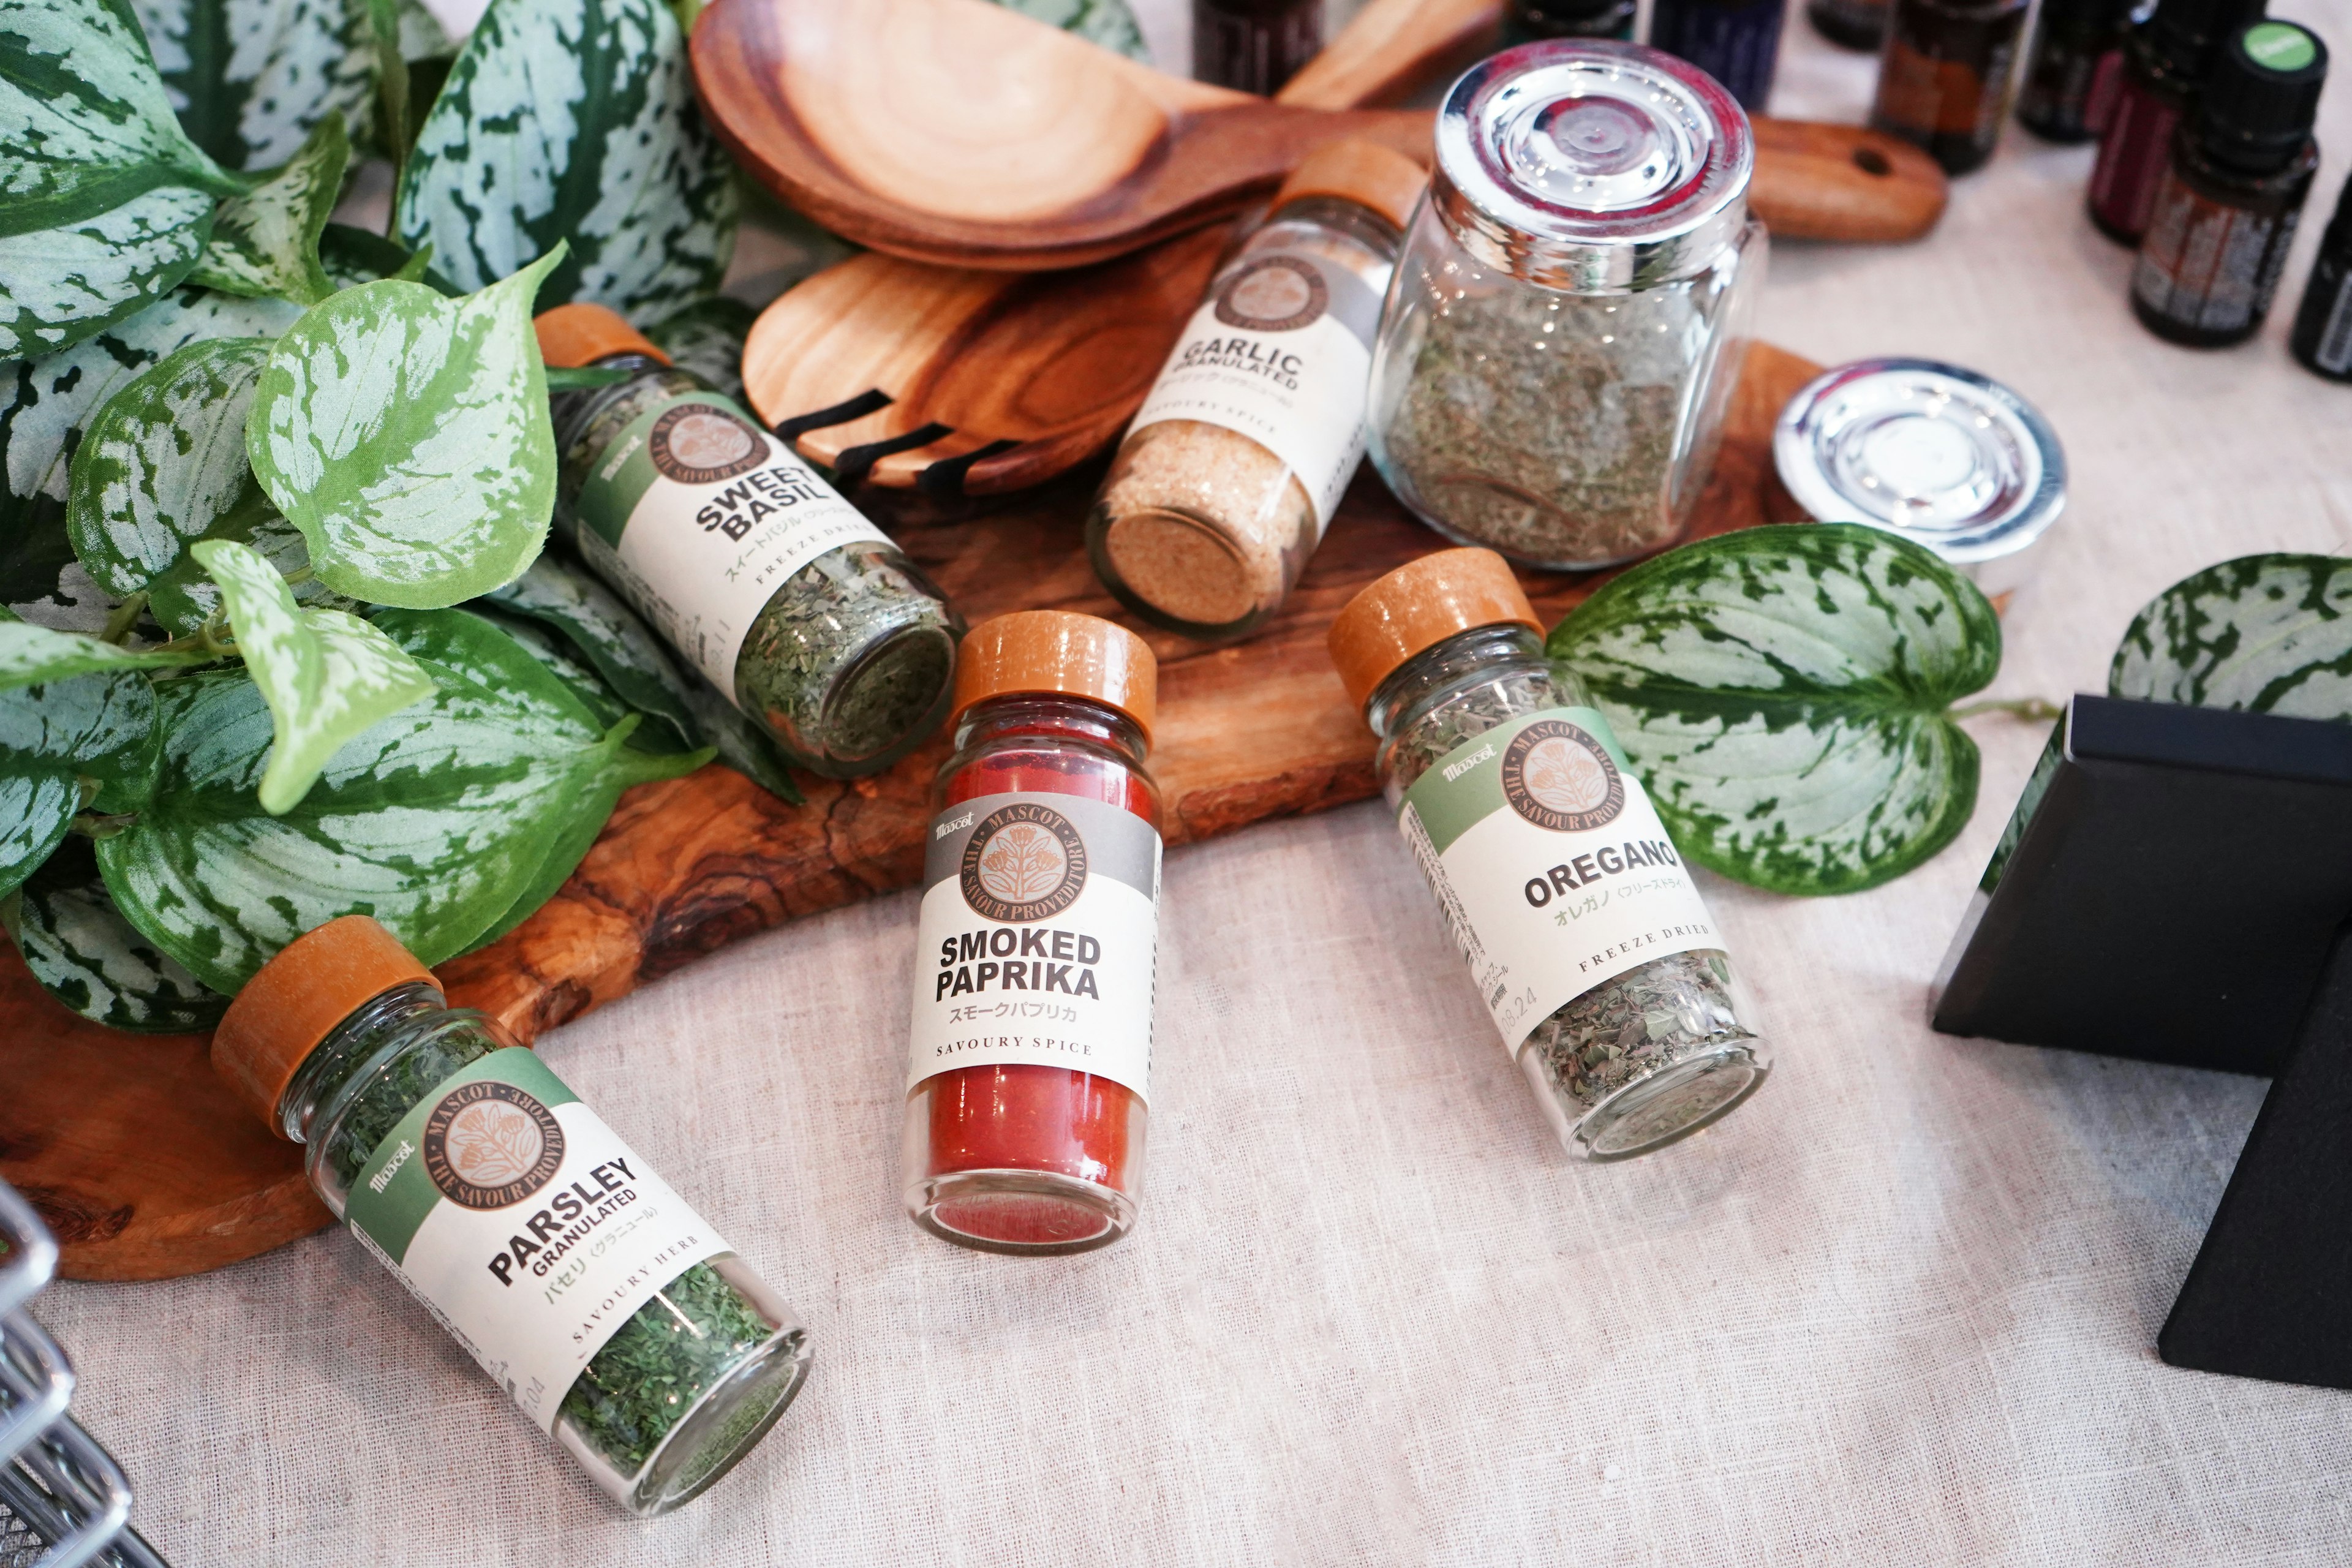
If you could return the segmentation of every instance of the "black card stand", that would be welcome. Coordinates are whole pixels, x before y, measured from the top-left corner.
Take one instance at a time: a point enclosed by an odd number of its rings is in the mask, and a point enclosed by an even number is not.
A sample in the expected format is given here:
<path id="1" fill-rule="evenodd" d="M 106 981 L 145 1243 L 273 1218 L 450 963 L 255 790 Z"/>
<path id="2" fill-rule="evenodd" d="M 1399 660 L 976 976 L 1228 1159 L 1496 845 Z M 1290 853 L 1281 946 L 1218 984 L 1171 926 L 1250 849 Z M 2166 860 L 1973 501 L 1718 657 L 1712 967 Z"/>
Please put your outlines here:
<path id="1" fill-rule="evenodd" d="M 2275 1077 L 2273 1084 L 2158 1345 L 2174 1366 L 2352 1390 L 2352 724 L 2077 696 L 1981 885 L 1937 984 L 1933 1026 L 1945 1032 Z"/>

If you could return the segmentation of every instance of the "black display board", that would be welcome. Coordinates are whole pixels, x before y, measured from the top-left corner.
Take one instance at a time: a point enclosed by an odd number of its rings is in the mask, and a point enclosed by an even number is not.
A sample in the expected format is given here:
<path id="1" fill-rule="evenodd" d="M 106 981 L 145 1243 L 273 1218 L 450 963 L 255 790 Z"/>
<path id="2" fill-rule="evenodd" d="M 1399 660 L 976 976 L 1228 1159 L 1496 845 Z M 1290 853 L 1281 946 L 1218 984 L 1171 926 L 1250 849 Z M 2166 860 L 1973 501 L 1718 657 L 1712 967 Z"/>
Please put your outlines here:
<path id="1" fill-rule="evenodd" d="M 2276 1079 L 2158 1347 L 2176 1366 L 2352 1389 L 2352 725 L 2087 696 L 2074 699 L 2004 836 L 1939 977 L 1932 1018 L 1938 1031 L 2273 1077 Z"/>

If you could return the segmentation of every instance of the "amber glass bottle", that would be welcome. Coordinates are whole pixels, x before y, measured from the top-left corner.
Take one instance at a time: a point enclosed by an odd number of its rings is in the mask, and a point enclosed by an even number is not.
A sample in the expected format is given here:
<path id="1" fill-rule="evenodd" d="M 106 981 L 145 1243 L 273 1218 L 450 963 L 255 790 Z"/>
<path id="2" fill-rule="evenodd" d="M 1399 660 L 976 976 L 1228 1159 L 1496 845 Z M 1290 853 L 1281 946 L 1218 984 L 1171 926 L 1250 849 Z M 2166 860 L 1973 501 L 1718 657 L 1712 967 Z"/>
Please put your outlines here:
<path id="1" fill-rule="evenodd" d="M 1919 143 L 1948 174 L 1962 174 L 1981 166 L 1991 156 L 2007 108 L 2017 52 L 2029 5 L 2028 0 L 1896 0 L 1892 9 L 1872 119 L 1873 126 Z"/>

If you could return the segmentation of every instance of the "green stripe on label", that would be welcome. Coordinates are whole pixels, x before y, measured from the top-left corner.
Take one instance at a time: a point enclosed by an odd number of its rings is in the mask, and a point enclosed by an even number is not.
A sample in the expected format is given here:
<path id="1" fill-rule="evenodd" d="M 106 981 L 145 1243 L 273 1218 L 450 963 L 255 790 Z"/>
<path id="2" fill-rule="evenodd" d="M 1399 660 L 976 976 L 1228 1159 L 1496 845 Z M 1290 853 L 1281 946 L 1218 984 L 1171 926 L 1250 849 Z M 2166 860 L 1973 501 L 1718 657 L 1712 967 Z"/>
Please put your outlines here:
<path id="1" fill-rule="evenodd" d="M 484 1056 L 436 1084 L 383 1140 L 353 1184 L 347 1201 L 346 1222 L 365 1233 L 398 1266 L 420 1226 L 435 1207 L 446 1201 L 427 1173 L 421 1154 L 424 1126 L 446 1095 L 467 1084 L 488 1079 L 524 1089 L 550 1109 L 579 1100 L 529 1048 L 509 1047 Z"/>
<path id="2" fill-rule="evenodd" d="M 1529 726 L 1545 721 L 1565 721 L 1587 731 L 1605 748 L 1621 773 L 1631 778 L 1631 765 L 1601 711 L 1586 707 L 1565 707 L 1528 714 L 1471 738 L 1432 765 L 1406 793 L 1403 802 L 1415 811 L 1435 853 L 1441 854 L 1476 823 L 1506 805 L 1502 777 L 1502 759 L 1512 740 Z"/>
<path id="3" fill-rule="evenodd" d="M 630 424 L 609 446 L 583 483 L 573 510 L 580 523 L 615 549 L 643 495 L 659 475 L 651 456 L 653 426 L 667 413 L 682 405 L 705 404 L 740 419 L 749 419 L 739 406 L 721 394 L 695 392 L 662 402 Z"/>

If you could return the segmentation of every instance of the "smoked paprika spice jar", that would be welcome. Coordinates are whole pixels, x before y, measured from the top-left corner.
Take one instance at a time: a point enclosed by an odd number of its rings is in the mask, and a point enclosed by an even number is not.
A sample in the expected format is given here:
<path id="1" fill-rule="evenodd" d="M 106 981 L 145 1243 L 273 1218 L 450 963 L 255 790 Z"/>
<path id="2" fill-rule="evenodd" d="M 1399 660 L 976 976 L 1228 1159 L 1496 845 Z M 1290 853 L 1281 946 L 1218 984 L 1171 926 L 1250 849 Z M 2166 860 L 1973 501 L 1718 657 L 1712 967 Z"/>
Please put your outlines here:
<path id="1" fill-rule="evenodd" d="M 1425 556 L 1375 580 L 1344 607 L 1329 629 L 1329 650 L 1344 683 L 1380 740 L 1375 764 L 1388 801 L 1454 934 L 1481 999 L 1567 1152 L 1599 1162 L 1632 1158 L 1674 1142 L 1731 1112 L 1761 1084 L 1769 1068 L 1751 1007 L 1695 882 L 1606 721 L 1575 674 L 1545 658 L 1539 622 L 1506 563 L 1491 551 L 1458 548 Z"/>
<path id="2" fill-rule="evenodd" d="M 210 1047 L 214 1068 L 278 1135 L 306 1146 L 306 1175 L 321 1200 L 604 1491 L 635 1514 L 663 1514 L 697 1496 L 751 1452 L 798 1392 L 810 1363 L 807 1337 L 786 1306 L 698 1214 L 535 1056 L 479 1012 L 448 1006 L 434 976 L 372 917 L 351 914 L 299 936 L 257 973 L 228 1007 Z"/>
<path id="3" fill-rule="evenodd" d="M 917 1225 L 957 1245 L 1024 1256 L 1076 1252 L 1117 1241 L 1137 1220 L 1150 1053 L 1160 842 L 1160 793 L 1144 766 L 1156 710 L 1156 659 L 1139 637 L 1098 617 L 1044 609 L 1002 616 L 973 629 L 961 647 L 952 703 L 956 750 L 937 776 L 922 887 L 913 1000 L 901 1196 Z"/>

